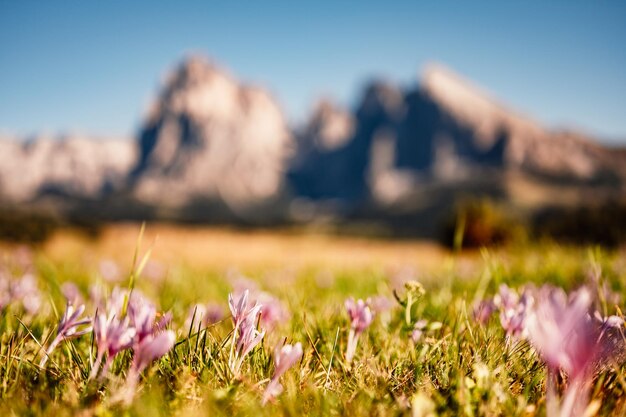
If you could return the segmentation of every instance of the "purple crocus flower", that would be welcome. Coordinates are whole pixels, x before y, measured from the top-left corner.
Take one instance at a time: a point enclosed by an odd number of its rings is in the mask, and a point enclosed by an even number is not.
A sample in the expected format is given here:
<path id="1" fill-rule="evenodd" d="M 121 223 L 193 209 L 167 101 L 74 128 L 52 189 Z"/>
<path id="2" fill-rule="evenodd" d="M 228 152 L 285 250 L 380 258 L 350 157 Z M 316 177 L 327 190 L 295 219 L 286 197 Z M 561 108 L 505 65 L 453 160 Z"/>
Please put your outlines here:
<path id="1" fill-rule="evenodd" d="M 103 368 L 103 374 L 106 374 L 114 358 L 118 353 L 131 347 L 136 333 L 136 330 L 131 326 L 128 316 L 121 319 L 113 313 L 108 315 L 97 312 L 94 321 L 93 328 L 97 349 L 97 355 L 89 378 L 91 379 L 97 376 L 101 362 L 106 352 L 107 360 Z"/>
<path id="2" fill-rule="evenodd" d="M 372 323 L 374 316 L 369 306 L 361 299 L 355 302 L 351 296 L 344 303 L 350 319 L 350 328 L 346 352 L 346 360 L 348 364 L 352 361 L 358 343 L 358 339 L 361 334 Z"/>
<path id="3" fill-rule="evenodd" d="M 80 290 L 77 285 L 72 282 L 66 282 L 61 285 L 61 291 L 65 299 L 70 303 L 74 305 L 78 305 L 83 303 L 83 298 Z"/>
<path id="4" fill-rule="evenodd" d="M 39 366 L 43 368 L 52 352 L 60 342 L 81 336 L 92 331 L 91 324 L 92 320 L 89 318 L 81 318 L 85 308 L 84 304 L 76 307 L 71 303 L 68 302 L 64 314 L 59 323 L 56 336 L 46 350 L 45 354 L 40 363 Z"/>
<path id="5" fill-rule="evenodd" d="M 37 286 L 37 279 L 33 274 L 26 272 L 20 278 L 16 278 L 9 270 L 4 267 L 0 267 L 0 310 L 15 302 L 19 302 L 30 316 L 37 313 L 41 304 L 41 295 Z"/>
<path id="6" fill-rule="evenodd" d="M 548 415 L 569 416 L 581 415 L 587 404 L 592 374 L 593 363 L 597 360 L 601 350 L 598 342 L 599 336 L 599 328 L 588 315 L 592 300 L 590 291 L 584 286 L 568 298 L 563 290 L 549 286 L 544 286 L 539 291 L 535 307 L 529 316 L 526 325 L 530 342 L 536 348 L 548 367 Z M 557 402 L 555 388 L 556 380 L 559 368 L 569 375 L 568 386 L 561 405 Z"/>
<path id="7" fill-rule="evenodd" d="M 265 390 L 263 397 L 263 404 L 276 397 L 282 392 L 283 388 L 279 381 L 280 377 L 289 369 L 295 365 L 302 357 L 303 353 L 302 346 L 300 342 L 293 345 L 288 344 L 284 345 L 277 345 L 274 352 L 274 360 L 275 368 L 274 373 L 268 385 Z"/>
<path id="8" fill-rule="evenodd" d="M 135 329 L 135 334 L 133 338 L 133 350 L 135 350 L 145 339 L 163 331 L 171 320 L 171 312 L 159 315 L 155 304 L 138 292 L 136 291 L 131 294 L 128 304 L 127 314 L 130 322 L 131 327 Z"/>
<path id="9" fill-rule="evenodd" d="M 473 317 L 475 321 L 481 324 L 486 324 L 497 309 L 493 299 L 480 300 L 474 307 L 473 310 Z"/>
<path id="10" fill-rule="evenodd" d="M 22 277 L 15 281 L 13 281 L 10 287 L 10 297 L 11 301 L 20 301 L 28 314 L 33 315 L 37 313 L 41 305 L 41 295 L 37 285 L 37 279 L 32 273 L 25 273 Z"/>
<path id="11" fill-rule="evenodd" d="M 391 319 L 391 312 L 393 308 L 397 305 L 395 300 L 389 297 L 382 295 L 376 295 L 378 296 L 368 297 L 366 303 L 370 308 L 374 316 L 378 317 L 381 323 L 386 326 L 388 325 Z"/>
<path id="12" fill-rule="evenodd" d="M 97 354 L 89 379 L 96 377 L 100 371 L 100 365 L 106 354 L 106 359 L 101 374 L 106 374 L 116 355 L 123 350 L 132 349 L 139 361 L 143 354 L 135 352 L 145 352 L 145 346 L 153 346 L 149 344 L 144 346 L 144 341 L 151 341 L 154 337 L 162 332 L 171 320 L 171 313 L 159 315 L 155 304 L 137 290 L 129 291 L 116 286 L 105 301 L 101 291 L 92 291 L 92 297 L 99 306 L 94 321 L 94 336 L 97 348 Z M 140 363 L 135 368 L 143 369 Z"/>
<path id="13" fill-rule="evenodd" d="M 251 307 L 248 300 L 249 292 L 247 289 L 238 298 L 231 293 L 228 297 L 234 328 L 232 335 L 229 359 L 229 366 L 234 376 L 238 375 L 242 364 L 247 354 L 263 339 L 265 332 L 257 330 L 257 324 L 261 311 L 262 305 L 256 303 Z"/>
<path id="14" fill-rule="evenodd" d="M 360 299 L 355 302 L 353 298 L 351 297 L 345 301 L 345 306 L 349 315 L 351 328 L 355 330 L 356 333 L 361 333 L 372 323 L 374 315 L 371 309 L 367 303 Z"/>
<path id="15" fill-rule="evenodd" d="M 109 282 L 115 282 L 120 280 L 122 276 L 121 270 L 118 265 L 115 261 L 109 259 L 105 259 L 100 262 L 99 267 L 99 272 L 102 277 L 105 280 Z"/>
<path id="16" fill-rule="evenodd" d="M 133 292 L 128 304 L 128 315 L 131 325 L 136 330 L 135 340 L 135 344 L 139 343 L 147 336 L 164 329 L 171 320 L 171 313 L 167 313 L 158 318 L 156 306 L 150 301 L 137 292 Z"/>
<path id="17" fill-rule="evenodd" d="M 231 297 L 240 300 L 245 296 L 246 297 L 248 306 L 262 305 L 260 317 L 261 323 L 265 328 L 270 329 L 274 328 L 277 324 L 289 320 L 290 314 L 288 310 L 280 300 L 268 292 L 259 290 L 257 284 L 242 276 L 237 274 L 233 281 L 234 290 Z M 231 312 L 233 310 L 231 306 Z"/>
<path id="18" fill-rule="evenodd" d="M 160 358 L 172 349 L 175 341 L 174 331 L 168 330 L 157 334 L 150 334 L 143 338 L 144 339 L 133 348 L 134 354 L 131 368 L 135 373 L 140 373 L 153 361 Z"/>
<path id="19" fill-rule="evenodd" d="M 224 308 L 220 305 L 216 303 L 209 303 L 205 305 L 205 311 L 204 315 L 203 320 L 204 325 L 207 326 L 218 323 L 225 318 Z"/>
<path id="20" fill-rule="evenodd" d="M 373 314 L 378 315 L 385 313 L 389 311 L 396 305 L 393 299 L 382 295 L 378 295 L 373 297 L 369 297 L 366 301 L 366 303 L 370 308 Z"/>
<path id="21" fill-rule="evenodd" d="M 127 376 L 127 380 L 125 388 L 122 392 L 122 396 L 121 400 L 128 405 L 134 396 L 139 379 L 141 374 L 150 363 L 162 357 L 166 354 L 174 347 L 175 339 L 174 331 L 168 330 L 160 333 L 152 333 L 147 335 L 138 343 L 133 348 L 133 360 Z"/>
<path id="22" fill-rule="evenodd" d="M 102 375 L 106 374 L 114 358 L 118 353 L 131 347 L 134 341 L 137 331 L 132 325 L 128 315 L 123 315 L 124 304 L 129 301 L 130 293 L 126 290 L 115 287 L 106 301 L 100 298 L 95 300 L 99 305 L 98 309 L 94 318 L 93 328 L 97 351 L 97 355 L 90 374 L 90 379 L 96 377 L 105 354 L 108 356 L 103 368 Z"/>
<path id="23" fill-rule="evenodd" d="M 228 302 L 235 328 L 238 328 L 242 322 L 252 317 L 256 318 L 259 313 L 262 306 L 256 303 L 250 307 L 249 303 L 249 291 L 247 289 L 238 297 L 232 293 L 228 295 Z"/>
<path id="24" fill-rule="evenodd" d="M 428 324 L 427 320 L 423 319 L 421 319 L 416 322 L 411 333 L 411 338 L 414 343 L 418 343 L 421 339 L 423 335 L 423 333 L 425 329 Z"/>
<path id="25" fill-rule="evenodd" d="M 534 299 L 530 291 L 526 289 L 520 297 L 516 291 L 503 284 L 501 285 L 498 293 L 494 297 L 494 305 L 499 308 L 500 314 L 500 321 L 503 328 L 506 332 L 507 336 L 521 337 L 522 338 L 526 336 L 526 330 L 525 325 L 530 309 L 533 305 Z"/>
<path id="26" fill-rule="evenodd" d="M 620 329 L 624 327 L 624 320 L 622 317 L 615 315 L 606 316 L 602 316 L 599 311 L 594 311 L 594 319 L 600 324 L 602 329 L 607 329 L 611 328 Z"/>
<path id="27" fill-rule="evenodd" d="M 242 362 L 246 355 L 254 349 L 261 341 L 265 335 L 265 331 L 260 332 L 256 327 L 256 323 L 249 321 L 244 321 L 239 329 L 239 335 L 237 341 L 237 345 L 236 349 L 239 362 Z M 237 370 L 241 365 L 241 363 L 236 366 Z"/>
<path id="28" fill-rule="evenodd" d="M 164 265 L 157 261 L 153 260 L 149 260 L 146 264 L 142 272 L 142 277 L 147 278 L 150 282 L 155 283 L 159 283 L 163 281 L 166 277 L 167 271 Z"/>
<path id="29" fill-rule="evenodd" d="M 568 298 L 563 290 L 545 285 L 539 291 L 537 304 L 530 315 L 528 321 L 527 326 L 531 343 L 536 347 L 549 367 L 554 369 L 561 368 L 573 378 L 584 373 L 595 356 L 597 336 L 597 328 L 589 318 L 588 313 L 592 300 L 589 290 L 584 287 Z"/>
<path id="30" fill-rule="evenodd" d="M 261 305 L 262 305 L 260 319 L 265 328 L 272 329 L 279 323 L 283 323 L 289 320 L 290 316 L 289 312 L 280 300 L 267 292 L 261 292 L 255 295 L 255 301 Z"/>

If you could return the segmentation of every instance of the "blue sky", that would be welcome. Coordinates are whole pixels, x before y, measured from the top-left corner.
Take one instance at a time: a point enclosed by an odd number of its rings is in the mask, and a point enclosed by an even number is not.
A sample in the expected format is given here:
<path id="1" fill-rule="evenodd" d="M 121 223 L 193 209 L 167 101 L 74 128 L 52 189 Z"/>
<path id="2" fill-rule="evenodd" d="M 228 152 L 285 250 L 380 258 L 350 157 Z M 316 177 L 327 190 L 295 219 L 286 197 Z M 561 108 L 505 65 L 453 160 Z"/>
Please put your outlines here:
<path id="1" fill-rule="evenodd" d="M 156 93 L 163 74 L 188 52 L 203 52 L 242 80 L 266 86 L 277 98 L 293 123 L 303 119 L 317 98 L 328 95 L 347 106 L 354 106 L 363 83 L 375 76 L 407 86 L 417 83 L 419 72 L 428 61 L 438 61 L 480 84 L 511 106 L 553 127 L 574 126 L 599 136 L 603 141 L 626 144 L 626 11 L 625 1 L 506 2 L 502 1 L 452 2 L 443 1 L 355 3 L 319 0 L 305 5 L 289 2 L 163 1 L 84 1 L 42 2 L 0 0 L 0 131 L 16 133 L 79 131 L 102 135 L 132 135 L 139 127 L 144 109 Z"/>

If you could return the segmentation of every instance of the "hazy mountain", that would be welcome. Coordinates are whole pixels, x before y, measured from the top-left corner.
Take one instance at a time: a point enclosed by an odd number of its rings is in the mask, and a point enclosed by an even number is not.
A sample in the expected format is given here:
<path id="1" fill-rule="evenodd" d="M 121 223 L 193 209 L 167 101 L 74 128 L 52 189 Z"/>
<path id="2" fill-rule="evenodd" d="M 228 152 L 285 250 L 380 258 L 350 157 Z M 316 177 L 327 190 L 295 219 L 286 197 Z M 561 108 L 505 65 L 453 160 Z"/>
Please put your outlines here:
<path id="1" fill-rule="evenodd" d="M 263 89 L 241 84 L 224 71 L 202 58 L 195 56 L 183 61 L 169 76 L 157 97 L 139 135 L 139 159 L 131 174 L 133 193 L 142 202 L 158 206 L 183 207 L 200 202 L 220 201 L 234 211 L 245 215 L 257 206 L 280 196 L 287 160 L 293 147 L 292 138 L 281 110 L 271 96 Z"/>
<path id="2" fill-rule="evenodd" d="M 19 140 L 15 138 L 0 138 L 0 193 L 3 201 L 13 203 L 31 203 L 44 196 L 52 194 L 74 198 L 96 200 L 101 198 L 112 189 L 119 187 L 125 182 L 130 169 L 135 163 L 137 153 L 134 144 L 129 140 L 118 139 L 94 138 L 72 135 L 58 137 L 44 136 L 33 137 L 27 140 Z"/>
<path id="3" fill-rule="evenodd" d="M 426 71 L 422 85 L 423 92 L 445 112 L 455 119 L 459 126 L 468 128 L 473 134 L 472 143 L 477 149 L 492 150 L 501 138 L 505 140 L 502 156 L 502 164 L 507 167 L 520 169 L 540 175 L 556 178 L 564 178 L 590 181 L 614 178 L 626 179 L 626 168 L 623 157 L 615 157 L 614 153 L 585 137 L 574 133 L 549 131 L 533 121 L 499 104 L 470 83 L 443 67 L 433 66 Z"/>
<path id="4" fill-rule="evenodd" d="M 242 83 L 202 57 L 190 56 L 173 69 L 160 87 L 135 141 L 101 140 L 75 136 L 56 138 L 40 136 L 25 141 L 10 138 L 0 139 L 0 194 L 3 204 L 35 204 L 49 196 L 75 204 L 76 210 L 105 217 L 123 218 L 131 216 L 211 221 L 273 221 L 287 218 L 288 205 L 292 219 L 310 219 L 322 213 L 345 218 L 383 217 L 405 221 L 408 215 L 429 218 L 450 208 L 459 195 L 490 195 L 532 208 L 555 204 L 574 205 L 626 196 L 626 152 L 601 146 L 589 138 L 572 133 L 551 131 L 501 104 L 479 88 L 441 66 L 429 66 L 415 87 L 403 88 L 376 80 L 365 87 L 355 109 L 343 109 L 328 100 L 320 101 L 307 123 L 293 130 L 288 127 L 283 113 L 268 91 Z"/>
<path id="5" fill-rule="evenodd" d="M 571 184 L 581 190 L 588 186 L 605 185 L 624 192 L 623 185 L 626 179 L 626 160 L 624 154 L 602 146 L 583 136 L 564 132 L 553 132 L 503 106 L 468 81 L 440 66 L 429 66 L 417 87 L 405 90 L 383 82 L 373 82 L 365 89 L 359 105 L 352 114 L 325 102 L 322 112 L 315 113 L 306 127 L 299 132 L 300 156 L 294 160 L 290 176 L 296 194 L 314 200 L 334 200 L 345 206 L 361 206 L 362 202 L 373 201 L 387 206 L 417 194 L 426 199 L 423 190 L 432 190 L 433 186 L 447 187 L 451 193 L 462 193 L 464 187 L 470 194 L 480 189 L 480 183 L 493 188 L 487 191 L 504 195 L 513 192 L 512 187 L 520 181 L 553 185 Z M 334 147 L 321 146 L 325 141 L 322 133 L 331 128 L 336 118 L 352 128 L 342 130 L 343 134 L 333 138 Z"/>

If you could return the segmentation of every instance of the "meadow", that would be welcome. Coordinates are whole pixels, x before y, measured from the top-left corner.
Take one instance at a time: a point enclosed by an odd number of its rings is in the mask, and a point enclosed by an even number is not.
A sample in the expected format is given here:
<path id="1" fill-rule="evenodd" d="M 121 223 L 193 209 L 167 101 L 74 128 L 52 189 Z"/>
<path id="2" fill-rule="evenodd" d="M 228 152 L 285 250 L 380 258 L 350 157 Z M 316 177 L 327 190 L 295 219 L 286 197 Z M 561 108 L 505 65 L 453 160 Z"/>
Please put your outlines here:
<path id="1" fill-rule="evenodd" d="M 568 246 L 540 242 L 455 253 L 428 242 L 383 240 L 283 231 L 254 231 L 151 225 L 142 233 L 135 223 L 108 227 L 95 239 L 68 231 L 59 232 L 45 243 L 31 248 L 4 244 L 0 248 L 0 415 L 40 415 L 235 416 L 239 415 L 456 416 L 622 416 L 626 414 L 625 343 L 622 311 L 626 289 L 626 252 L 622 249 Z"/>

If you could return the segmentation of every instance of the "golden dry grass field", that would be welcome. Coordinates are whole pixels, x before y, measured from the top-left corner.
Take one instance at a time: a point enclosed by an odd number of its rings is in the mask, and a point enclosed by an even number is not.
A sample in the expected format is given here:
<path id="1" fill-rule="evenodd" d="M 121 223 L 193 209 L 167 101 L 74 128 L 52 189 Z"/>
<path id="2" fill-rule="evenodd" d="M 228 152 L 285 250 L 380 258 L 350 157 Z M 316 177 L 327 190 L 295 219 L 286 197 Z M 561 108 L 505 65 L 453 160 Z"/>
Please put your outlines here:
<path id="1" fill-rule="evenodd" d="M 421 271 L 439 270 L 450 254 L 447 250 L 430 241 L 408 240 L 388 240 L 286 231 L 262 230 L 249 230 L 161 224 L 147 224 L 143 239 L 142 250 L 153 249 L 150 258 L 166 265 L 183 265 L 200 269 L 225 270 L 234 266 L 245 270 L 265 270 L 279 268 L 304 269 L 308 268 L 357 269 L 411 267 Z M 105 258 L 110 258 L 126 266 L 131 262 L 141 224 L 125 223 L 106 227 L 98 238 L 93 239 L 72 231 L 62 231 L 57 233 L 43 246 L 42 250 L 52 261 L 71 258 L 89 263 Z"/>

